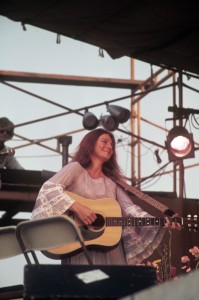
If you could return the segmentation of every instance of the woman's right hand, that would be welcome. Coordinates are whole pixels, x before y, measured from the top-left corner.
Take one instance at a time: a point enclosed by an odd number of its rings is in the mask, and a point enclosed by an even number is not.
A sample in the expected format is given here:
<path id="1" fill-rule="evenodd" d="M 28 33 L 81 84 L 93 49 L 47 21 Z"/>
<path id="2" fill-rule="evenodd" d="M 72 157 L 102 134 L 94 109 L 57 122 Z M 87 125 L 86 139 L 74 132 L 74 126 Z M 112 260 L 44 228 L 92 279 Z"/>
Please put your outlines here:
<path id="1" fill-rule="evenodd" d="M 71 205 L 70 209 L 71 211 L 75 213 L 75 214 L 83 224 L 87 225 L 91 225 L 96 219 L 96 214 L 89 208 L 88 207 L 77 202 L 75 202 Z"/>

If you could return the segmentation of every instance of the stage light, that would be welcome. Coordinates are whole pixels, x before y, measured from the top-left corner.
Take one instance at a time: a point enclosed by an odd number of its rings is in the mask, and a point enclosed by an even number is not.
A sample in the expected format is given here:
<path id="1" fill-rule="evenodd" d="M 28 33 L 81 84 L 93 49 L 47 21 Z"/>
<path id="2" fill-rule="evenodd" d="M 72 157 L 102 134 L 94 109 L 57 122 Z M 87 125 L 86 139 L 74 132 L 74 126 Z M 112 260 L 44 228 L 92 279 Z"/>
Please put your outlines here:
<path id="1" fill-rule="evenodd" d="M 119 125 L 119 121 L 117 120 L 118 119 L 110 115 L 103 115 L 105 116 L 101 116 L 100 120 L 102 125 L 105 129 L 109 131 L 113 131 L 117 129 Z"/>
<path id="2" fill-rule="evenodd" d="M 118 123 L 124 123 L 128 121 L 130 117 L 131 112 L 127 109 L 116 105 L 107 105 L 107 109 L 110 114 L 120 122 Z"/>
<path id="3" fill-rule="evenodd" d="M 127 122 L 130 117 L 131 112 L 127 109 L 119 106 L 114 105 L 110 105 L 106 105 L 108 113 L 110 114 L 104 115 L 102 115 L 99 121 L 97 118 L 93 113 L 89 112 L 87 108 L 85 113 L 83 117 L 83 127 L 88 130 L 92 130 L 99 126 L 99 122 L 106 130 L 110 131 L 113 131 L 117 129 L 119 125 L 119 123 L 123 123 Z"/>
<path id="4" fill-rule="evenodd" d="M 99 124 L 99 121 L 96 116 L 92 113 L 88 111 L 86 111 L 83 117 L 83 127 L 88 130 L 92 130 L 96 128 Z"/>
<path id="5" fill-rule="evenodd" d="M 187 129 L 182 126 L 176 126 L 170 130 L 167 137 L 166 146 L 168 152 L 169 160 L 172 161 L 180 160 L 195 157 L 194 150 L 194 146 L 193 135 L 187 131 Z"/>

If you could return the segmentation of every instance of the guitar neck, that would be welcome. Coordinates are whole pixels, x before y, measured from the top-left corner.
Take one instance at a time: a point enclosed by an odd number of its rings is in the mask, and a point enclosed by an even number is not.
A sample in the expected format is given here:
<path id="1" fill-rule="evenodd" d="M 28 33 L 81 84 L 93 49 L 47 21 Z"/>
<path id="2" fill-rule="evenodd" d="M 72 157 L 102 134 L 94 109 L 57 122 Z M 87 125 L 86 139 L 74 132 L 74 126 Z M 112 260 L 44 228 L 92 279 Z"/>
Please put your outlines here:
<path id="1" fill-rule="evenodd" d="M 165 218 L 153 217 L 148 218 L 134 217 L 106 217 L 105 222 L 106 222 L 106 226 L 164 226 L 166 222 Z M 180 217 L 176 218 L 172 218 L 171 221 L 180 223 L 182 226 L 182 218 L 178 218 Z"/>

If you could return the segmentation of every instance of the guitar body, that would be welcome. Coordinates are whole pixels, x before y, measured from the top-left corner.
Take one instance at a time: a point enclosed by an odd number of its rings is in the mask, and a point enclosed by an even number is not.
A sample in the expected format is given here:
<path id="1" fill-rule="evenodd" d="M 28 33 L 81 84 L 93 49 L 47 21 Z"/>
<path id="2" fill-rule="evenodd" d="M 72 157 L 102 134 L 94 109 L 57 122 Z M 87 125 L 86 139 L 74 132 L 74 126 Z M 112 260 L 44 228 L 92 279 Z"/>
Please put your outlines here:
<path id="1" fill-rule="evenodd" d="M 79 219 L 74 219 L 74 220 L 81 231 L 84 241 L 85 245 L 90 247 L 93 246 L 96 248 L 96 246 L 112 247 L 119 243 L 121 238 L 122 230 L 122 226 L 106 226 L 106 218 L 114 218 L 116 219 L 121 217 L 121 209 L 119 203 L 115 200 L 111 198 L 95 199 L 87 199 L 71 192 L 66 192 L 70 197 L 79 203 L 88 207 L 94 211 L 97 216 L 97 220 L 90 226 L 86 226 L 81 223 Z M 68 257 L 81 250 L 81 246 L 79 242 L 72 242 L 74 243 L 64 245 L 59 247 L 50 249 L 47 251 L 43 251 L 44 255 L 50 258 L 57 259 Z"/>

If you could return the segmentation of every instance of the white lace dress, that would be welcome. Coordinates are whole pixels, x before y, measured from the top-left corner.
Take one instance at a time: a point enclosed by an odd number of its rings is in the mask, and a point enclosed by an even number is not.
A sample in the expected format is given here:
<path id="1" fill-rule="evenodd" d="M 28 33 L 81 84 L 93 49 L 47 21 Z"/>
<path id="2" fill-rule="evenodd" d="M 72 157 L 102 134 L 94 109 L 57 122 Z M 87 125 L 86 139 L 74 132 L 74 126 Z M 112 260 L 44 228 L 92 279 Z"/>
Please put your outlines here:
<path id="1" fill-rule="evenodd" d="M 64 167 L 49 180 L 44 183 L 38 195 L 32 214 L 32 219 L 36 219 L 65 213 L 75 201 L 64 192 L 69 191 L 88 199 L 92 199 L 111 198 L 116 199 L 119 203 L 121 207 L 123 216 L 142 217 L 151 216 L 145 212 L 138 206 L 134 204 L 130 198 L 117 184 L 107 177 L 96 179 L 91 178 L 86 170 L 77 162 L 72 162 Z M 122 238 L 120 243 L 115 248 L 93 249 L 89 250 L 91 256 L 94 264 L 103 264 L 120 265 L 129 264 L 134 265 L 139 264 L 145 259 L 150 256 L 161 241 L 164 234 L 164 228 L 156 227 L 146 227 L 148 226 L 136 227 L 131 226 L 123 228 Z M 64 259 L 62 263 L 79 264 L 88 264 L 87 260 L 82 252 L 81 252 L 67 259 Z"/>

